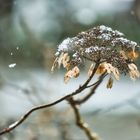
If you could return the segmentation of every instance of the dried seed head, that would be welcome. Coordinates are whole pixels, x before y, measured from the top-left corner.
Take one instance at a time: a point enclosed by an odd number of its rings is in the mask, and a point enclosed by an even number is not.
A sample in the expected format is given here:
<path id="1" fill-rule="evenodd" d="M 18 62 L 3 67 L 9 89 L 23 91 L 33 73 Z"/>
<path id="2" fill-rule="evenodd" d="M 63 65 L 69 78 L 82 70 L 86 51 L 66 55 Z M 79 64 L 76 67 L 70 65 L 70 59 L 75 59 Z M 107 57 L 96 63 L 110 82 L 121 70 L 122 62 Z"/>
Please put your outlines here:
<path id="1" fill-rule="evenodd" d="M 56 57 L 57 57 L 52 68 L 53 71 L 56 66 L 60 67 L 61 65 L 69 72 L 66 76 L 70 77 L 71 79 L 70 73 L 68 70 L 73 70 L 74 67 L 75 69 L 75 76 L 73 75 L 72 77 L 77 77 L 78 73 L 79 65 L 84 65 L 85 61 L 89 61 L 93 64 L 94 63 L 100 63 L 100 64 L 96 72 L 97 74 L 101 74 L 105 72 L 109 74 L 113 74 L 114 77 L 118 80 L 119 80 L 120 74 L 124 73 L 125 74 L 129 73 L 131 78 L 135 79 L 139 77 L 139 71 L 137 70 L 133 70 L 129 67 L 131 67 L 131 63 L 133 63 L 138 56 L 138 53 L 139 47 L 136 42 L 129 40 L 123 36 L 125 35 L 117 30 L 113 30 L 112 28 L 101 25 L 80 33 L 77 36 L 70 38 L 65 39 L 58 47 L 58 51 L 56 53 Z M 89 76 L 92 72 L 92 68 L 90 68 L 88 74 L 89 72 Z M 78 69 L 75 68 L 77 67 Z"/>

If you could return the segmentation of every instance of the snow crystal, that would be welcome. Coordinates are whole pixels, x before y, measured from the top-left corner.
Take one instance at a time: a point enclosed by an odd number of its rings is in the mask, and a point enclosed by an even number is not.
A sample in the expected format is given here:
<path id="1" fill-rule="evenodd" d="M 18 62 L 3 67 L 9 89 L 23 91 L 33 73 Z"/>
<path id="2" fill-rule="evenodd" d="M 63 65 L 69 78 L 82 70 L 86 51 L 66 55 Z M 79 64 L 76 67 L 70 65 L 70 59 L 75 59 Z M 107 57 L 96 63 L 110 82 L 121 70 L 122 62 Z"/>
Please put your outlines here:
<path id="1" fill-rule="evenodd" d="M 55 54 L 56 57 L 60 55 L 59 54 L 61 53 L 57 52 Z"/>
<path id="2" fill-rule="evenodd" d="M 91 53 L 95 51 L 98 51 L 99 49 L 99 47 L 97 46 L 92 46 L 90 47 L 85 49 L 85 53 Z"/>
<path id="3" fill-rule="evenodd" d="M 96 38 L 101 39 L 107 41 L 111 39 L 111 35 L 106 33 L 102 34 Z"/>
<path id="4" fill-rule="evenodd" d="M 120 37 L 122 38 L 117 38 L 116 40 L 120 41 L 123 45 L 128 43 L 130 45 L 133 47 L 134 47 L 138 44 L 136 42 L 128 40 L 129 39 L 124 38 Z"/>
<path id="5" fill-rule="evenodd" d="M 123 37 L 117 39 L 123 44 L 123 45 L 129 42 L 129 40 L 125 38 L 121 38 Z"/>
<path id="6" fill-rule="evenodd" d="M 90 48 L 86 48 L 85 51 L 85 53 L 90 53 L 91 51 L 91 49 Z"/>
<path id="7" fill-rule="evenodd" d="M 72 41 L 72 39 L 70 38 L 68 38 L 63 41 L 62 42 L 58 47 L 58 51 L 63 51 L 67 52 L 70 48 Z"/>
<path id="8" fill-rule="evenodd" d="M 12 56 L 13 54 L 11 51 L 10 55 Z"/>
<path id="9" fill-rule="evenodd" d="M 109 27 L 106 27 L 106 30 L 110 32 L 113 30 Z"/>
<path id="10" fill-rule="evenodd" d="M 74 53 L 72 56 L 76 58 L 77 57 L 77 53 Z"/>
<path id="11" fill-rule="evenodd" d="M 85 39 L 83 38 L 79 39 L 78 41 L 78 43 L 79 41 L 82 46 L 85 42 Z"/>
<path id="12" fill-rule="evenodd" d="M 100 29 L 101 34 L 103 32 L 111 32 L 113 30 L 109 27 L 107 27 L 103 25 L 102 25 L 99 27 Z"/>
<path id="13" fill-rule="evenodd" d="M 104 26 L 105 25 L 101 25 L 100 27 L 99 25 L 100 33 L 105 33 L 103 32 L 108 33 L 110 33 L 116 36 L 119 36 L 120 37 L 125 35 L 117 30 L 113 31 L 112 28 Z"/>
<path id="14" fill-rule="evenodd" d="M 104 31 L 105 29 L 106 31 L 106 27 L 103 25 L 101 25 L 100 28 L 100 30 Z"/>
<path id="15" fill-rule="evenodd" d="M 127 46 L 127 48 L 131 47 L 129 48 L 135 48 L 137 45 L 137 43 L 133 41 L 131 41 L 125 38 L 121 37 L 120 37 L 118 38 L 117 38 L 112 41 L 112 45 L 115 46 L 116 44 L 125 45 Z"/>
<path id="16" fill-rule="evenodd" d="M 14 64 L 10 64 L 9 67 L 10 68 L 14 68 L 16 65 L 16 63 L 12 63 Z"/>
<path id="17" fill-rule="evenodd" d="M 117 30 L 115 30 L 115 34 L 118 36 L 123 36 L 125 35 Z"/>
<path id="18" fill-rule="evenodd" d="M 133 41 L 131 41 L 131 44 L 134 48 L 137 44 L 137 43 Z"/>

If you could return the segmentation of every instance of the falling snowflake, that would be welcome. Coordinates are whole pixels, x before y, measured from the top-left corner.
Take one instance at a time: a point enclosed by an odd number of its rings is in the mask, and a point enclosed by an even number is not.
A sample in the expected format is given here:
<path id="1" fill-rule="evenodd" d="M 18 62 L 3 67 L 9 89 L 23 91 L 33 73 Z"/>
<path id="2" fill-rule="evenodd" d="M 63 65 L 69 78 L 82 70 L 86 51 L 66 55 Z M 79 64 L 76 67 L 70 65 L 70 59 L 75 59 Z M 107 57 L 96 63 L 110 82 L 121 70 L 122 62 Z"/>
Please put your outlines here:
<path id="1" fill-rule="evenodd" d="M 9 64 L 9 68 L 14 68 L 16 65 L 16 63 L 11 63 L 13 64 Z"/>

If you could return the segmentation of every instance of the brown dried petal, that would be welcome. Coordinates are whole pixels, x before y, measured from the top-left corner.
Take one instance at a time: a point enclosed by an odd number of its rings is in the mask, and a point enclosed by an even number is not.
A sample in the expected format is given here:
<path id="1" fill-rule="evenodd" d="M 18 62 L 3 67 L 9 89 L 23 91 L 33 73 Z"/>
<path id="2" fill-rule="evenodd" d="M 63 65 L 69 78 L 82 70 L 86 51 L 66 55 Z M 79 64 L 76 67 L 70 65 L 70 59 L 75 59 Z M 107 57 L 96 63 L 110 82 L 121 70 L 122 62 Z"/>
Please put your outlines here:
<path id="1" fill-rule="evenodd" d="M 103 63 L 99 67 L 98 69 L 99 69 L 98 71 L 100 72 L 100 74 L 104 73 L 106 70 L 108 74 L 111 74 L 112 73 L 116 79 L 116 80 L 119 80 L 120 74 L 119 74 L 119 71 L 118 68 L 117 68 L 113 66 L 110 63 L 106 63 L 106 62 Z M 100 70 L 100 71 L 99 71 Z"/>
<path id="2" fill-rule="evenodd" d="M 67 83 L 73 76 L 73 72 L 74 71 L 70 70 L 65 74 L 64 78 L 64 82 Z"/>
<path id="3" fill-rule="evenodd" d="M 136 65 L 132 63 L 128 65 L 129 69 L 130 69 L 129 73 L 130 77 L 132 80 L 137 80 L 135 79 L 140 77 L 140 72 L 138 70 Z"/>
<path id="4" fill-rule="evenodd" d="M 59 57 L 58 60 L 58 67 L 59 69 L 62 63 L 63 59 L 63 57 L 64 53 L 62 52 Z"/>
<path id="5" fill-rule="evenodd" d="M 129 64 L 128 65 L 129 69 L 132 71 L 133 71 L 137 70 L 137 66 L 133 63 Z"/>
<path id="6" fill-rule="evenodd" d="M 113 85 L 113 80 L 111 76 L 109 79 L 106 87 L 111 89 Z"/>
<path id="7" fill-rule="evenodd" d="M 90 66 L 90 67 L 88 71 L 88 76 L 90 77 L 93 71 L 94 67 L 93 62 Z"/>
<path id="8" fill-rule="evenodd" d="M 138 54 L 138 53 L 133 50 L 129 52 L 128 52 L 127 56 L 129 56 L 127 57 L 133 60 L 137 59 L 139 55 Z"/>
<path id="9" fill-rule="evenodd" d="M 70 58 L 68 54 L 69 53 L 65 53 L 63 56 L 62 63 L 64 68 L 67 68 L 69 60 L 70 60 Z"/>
<path id="10" fill-rule="evenodd" d="M 54 72 L 54 70 L 56 67 L 58 63 L 58 56 L 54 61 L 53 66 L 52 64 L 51 72 Z"/>
<path id="11" fill-rule="evenodd" d="M 72 69 L 72 76 L 76 78 L 79 76 L 80 72 L 79 68 L 76 66 Z"/>
<path id="12" fill-rule="evenodd" d="M 114 69 L 114 67 L 109 63 L 104 63 L 105 68 L 108 74 L 109 73 L 110 74 Z"/>
<path id="13" fill-rule="evenodd" d="M 120 76 L 120 74 L 117 68 L 114 67 L 113 71 L 112 72 L 114 76 L 116 79 L 117 80 L 119 80 Z"/>
<path id="14" fill-rule="evenodd" d="M 101 63 L 103 64 L 100 64 L 96 72 L 96 74 L 102 74 L 106 71 L 105 64 L 106 63 Z"/>

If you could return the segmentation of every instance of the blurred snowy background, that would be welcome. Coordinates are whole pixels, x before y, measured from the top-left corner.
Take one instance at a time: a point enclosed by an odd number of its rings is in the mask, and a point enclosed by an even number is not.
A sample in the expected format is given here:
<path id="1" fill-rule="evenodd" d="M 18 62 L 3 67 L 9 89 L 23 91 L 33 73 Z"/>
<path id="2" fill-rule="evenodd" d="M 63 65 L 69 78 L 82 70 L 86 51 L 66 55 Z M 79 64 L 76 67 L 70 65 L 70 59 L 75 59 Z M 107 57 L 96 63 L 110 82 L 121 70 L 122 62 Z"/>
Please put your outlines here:
<path id="1" fill-rule="evenodd" d="M 32 107 L 38 105 L 45 103 L 49 103 L 71 92 L 85 80 L 87 76 L 86 70 L 84 70 L 79 78 L 71 80 L 67 85 L 63 83 L 63 79 L 64 71 L 58 72 L 52 75 L 50 71 L 54 57 L 53 55 L 59 43 L 65 38 L 74 36 L 79 32 L 86 30 L 95 26 L 104 24 L 120 31 L 124 33 L 130 40 L 134 40 L 140 44 L 140 0 L 58 0 L 0 0 L 0 129 L 18 119 L 23 114 Z M 95 95 L 86 103 L 81 107 L 81 111 L 85 119 L 96 132 L 105 140 L 140 140 L 140 80 L 135 81 L 131 81 L 129 77 L 122 77 L 120 81 L 116 81 L 112 89 L 106 89 L 106 83 L 103 83 Z M 20 140 L 24 139 L 33 140 L 86 140 L 85 135 L 74 125 L 73 114 L 67 103 L 63 102 L 55 107 L 50 109 L 39 111 L 30 116 L 30 118 L 10 134 L 0 137 L 0 140 Z M 136 62 L 140 65 L 140 59 Z"/>

